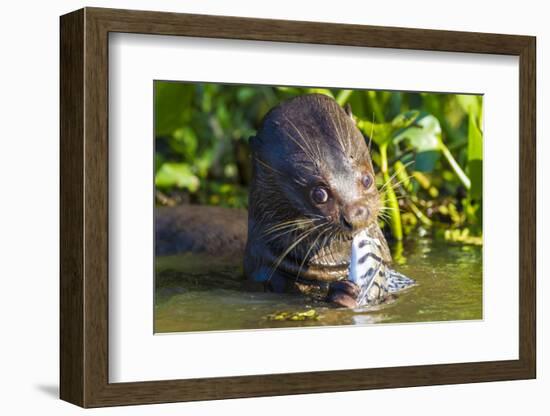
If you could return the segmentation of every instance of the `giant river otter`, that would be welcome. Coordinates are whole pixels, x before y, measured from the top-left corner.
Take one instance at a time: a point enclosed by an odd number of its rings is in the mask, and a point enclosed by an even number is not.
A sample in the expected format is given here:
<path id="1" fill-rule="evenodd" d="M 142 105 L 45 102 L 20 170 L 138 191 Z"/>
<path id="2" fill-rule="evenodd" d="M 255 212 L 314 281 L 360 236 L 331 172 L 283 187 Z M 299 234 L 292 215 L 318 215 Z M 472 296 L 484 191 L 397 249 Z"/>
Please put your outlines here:
<path id="1" fill-rule="evenodd" d="M 376 258 L 385 265 L 391 263 L 391 255 L 378 223 L 381 202 L 374 178 L 374 172 L 367 143 L 355 124 L 350 111 L 342 109 L 334 99 L 324 95 L 313 94 L 296 97 L 275 107 L 266 115 L 256 136 L 251 141 L 253 172 L 249 198 L 248 235 L 244 263 L 245 274 L 253 281 L 264 282 L 267 289 L 274 291 L 325 292 L 331 301 L 346 306 L 354 306 L 360 289 L 348 279 L 353 238 L 361 232 L 370 241 L 376 241 Z M 376 284 L 379 290 L 370 303 L 383 300 L 388 292 L 383 273 Z"/>
<path id="2" fill-rule="evenodd" d="M 318 94 L 308 94 L 286 101 L 273 108 L 265 117 L 256 135 L 250 141 L 253 169 L 249 198 L 247 241 L 244 256 L 244 271 L 249 281 L 275 292 L 291 291 L 312 294 L 340 306 L 352 307 L 380 303 L 392 293 L 415 282 L 388 268 L 392 258 L 386 242 L 377 222 L 382 202 L 374 180 L 375 174 L 366 140 L 355 125 L 350 111 L 341 108 L 333 98 Z M 193 210 L 190 206 L 163 211 L 157 209 L 156 226 L 157 255 L 185 251 L 222 252 L 228 250 L 242 250 L 246 228 L 243 217 L 233 210 L 229 227 L 218 227 L 200 220 L 201 214 L 211 219 L 227 217 L 222 213 L 214 213 L 215 207 L 203 207 Z M 205 214 L 209 208 L 212 214 Z"/>

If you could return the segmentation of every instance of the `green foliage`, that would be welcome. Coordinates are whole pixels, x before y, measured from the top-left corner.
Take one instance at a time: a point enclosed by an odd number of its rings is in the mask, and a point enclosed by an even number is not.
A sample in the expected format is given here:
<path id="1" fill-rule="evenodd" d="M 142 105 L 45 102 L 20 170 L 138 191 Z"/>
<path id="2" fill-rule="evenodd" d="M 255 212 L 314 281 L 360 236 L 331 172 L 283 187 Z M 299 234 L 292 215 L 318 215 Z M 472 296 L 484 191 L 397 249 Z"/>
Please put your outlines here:
<path id="1" fill-rule="evenodd" d="M 476 244 L 481 237 L 483 136 L 482 131 L 482 96 L 470 95 L 327 89 L 322 88 L 275 87 L 155 82 L 155 182 L 160 203 L 190 202 L 246 208 L 251 169 L 248 138 L 254 135 L 264 115 L 279 102 L 295 96 L 315 92 L 331 96 L 341 105 L 351 105 L 356 123 L 370 145 L 373 161 L 379 172 L 377 180 L 385 204 L 382 225 L 394 239 L 399 240 L 418 229 L 448 230 L 437 234 L 451 241 L 469 244 Z"/>
<path id="2" fill-rule="evenodd" d="M 482 195 L 482 168 L 483 142 L 481 130 L 475 115 L 475 112 L 471 111 L 468 117 L 468 164 L 467 166 L 472 185 L 470 191 L 471 197 L 475 199 L 481 199 Z"/>
<path id="3" fill-rule="evenodd" d="M 164 188 L 172 186 L 176 186 L 180 188 L 185 188 L 191 192 L 195 192 L 198 190 L 200 182 L 197 176 L 194 175 L 190 166 L 185 163 L 172 163 L 164 163 L 157 172 L 155 178 L 155 185 L 160 188 Z"/>

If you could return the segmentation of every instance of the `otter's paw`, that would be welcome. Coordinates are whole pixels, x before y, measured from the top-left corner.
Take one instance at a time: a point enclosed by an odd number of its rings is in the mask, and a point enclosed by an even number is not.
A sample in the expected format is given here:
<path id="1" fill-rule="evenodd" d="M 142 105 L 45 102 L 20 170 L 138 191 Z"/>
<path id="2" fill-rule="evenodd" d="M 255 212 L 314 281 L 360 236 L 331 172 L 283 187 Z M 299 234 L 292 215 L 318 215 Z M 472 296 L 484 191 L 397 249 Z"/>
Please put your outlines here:
<path id="1" fill-rule="evenodd" d="M 360 291 L 360 287 L 356 284 L 348 280 L 343 280 L 332 283 L 329 288 L 328 294 L 326 300 L 336 306 L 341 307 L 354 308 L 358 306 L 357 301 Z"/>

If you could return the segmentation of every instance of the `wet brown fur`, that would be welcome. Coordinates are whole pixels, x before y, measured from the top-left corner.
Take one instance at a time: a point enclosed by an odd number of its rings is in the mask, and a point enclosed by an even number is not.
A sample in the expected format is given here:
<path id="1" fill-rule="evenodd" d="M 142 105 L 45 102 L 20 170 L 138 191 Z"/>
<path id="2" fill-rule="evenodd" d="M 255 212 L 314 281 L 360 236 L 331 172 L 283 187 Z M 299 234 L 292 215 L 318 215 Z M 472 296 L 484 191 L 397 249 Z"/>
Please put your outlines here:
<path id="1" fill-rule="evenodd" d="M 355 233 L 366 228 L 371 236 L 380 239 L 384 246 L 384 260 L 391 263 L 391 257 L 378 223 L 381 205 L 380 196 L 374 182 L 374 172 L 367 142 L 355 125 L 351 116 L 330 97 L 318 94 L 309 94 L 279 104 L 266 115 L 256 136 L 251 141 L 253 172 L 249 197 L 248 234 L 244 264 L 245 274 L 252 280 L 264 282 L 270 290 L 283 291 L 292 288 L 303 291 L 304 283 L 340 281 L 347 277 L 352 239 Z M 320 186 L 327 190 L 331 198 L 326 203 L 318 204 L 312 199 L 312 189 Z M 362 178 L 369 174 L 373 183 L 367 189 Z"/>

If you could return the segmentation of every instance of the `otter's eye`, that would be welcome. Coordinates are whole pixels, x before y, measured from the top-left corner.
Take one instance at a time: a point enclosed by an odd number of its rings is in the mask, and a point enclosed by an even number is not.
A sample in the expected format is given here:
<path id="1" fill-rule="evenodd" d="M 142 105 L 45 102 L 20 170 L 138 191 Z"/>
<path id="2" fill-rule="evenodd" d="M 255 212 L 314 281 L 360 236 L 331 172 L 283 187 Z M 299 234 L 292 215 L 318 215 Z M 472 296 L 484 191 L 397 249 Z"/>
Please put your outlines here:
<path id="1" fill-rule="evenodd" d="M 364 174 L 362 177 L 361 181 L 363 186 L 367 189 L 370 188 L 373 182 L 373 180 L 372 176 L 368 174 Z"/>
<path id="2" fill-rule="evenodd" d="M 311 193 L 311 197 L 314 202 L 318 204 L 323 204 L 327 202 L 329 197 L 329 194 L 327 189 L 321 186 L 317 186 L 312 189 Z"/>

